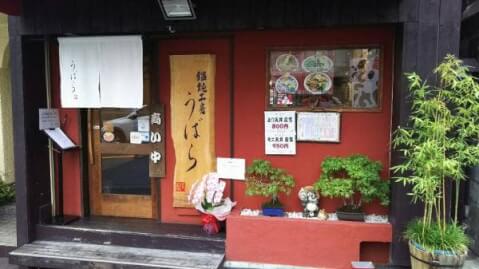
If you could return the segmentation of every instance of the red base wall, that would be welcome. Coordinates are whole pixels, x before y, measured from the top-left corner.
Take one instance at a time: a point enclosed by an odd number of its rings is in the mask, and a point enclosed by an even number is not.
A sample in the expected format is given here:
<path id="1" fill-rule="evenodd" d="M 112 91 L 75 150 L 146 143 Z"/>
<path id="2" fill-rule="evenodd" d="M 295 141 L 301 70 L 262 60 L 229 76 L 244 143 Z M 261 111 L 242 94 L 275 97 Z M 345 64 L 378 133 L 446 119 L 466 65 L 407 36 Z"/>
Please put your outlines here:
<path id="1" fill-rule="evenodd" d="M 387 245 L 392 239 L 392 228 L 390 224 L 371 224 L 359 222 L 333 221 L 324 221 L 300 219 L 294 219 L 267 217 L 254 217 L 240 216 L 236 212 L 227 218 L 226 257 L 227 261 L 235 261 L 315 267 L 323 268 L 350 269 L 352 261 L 359 261 L 361 257 L 361 242 L 382 242 L 387 250 Z M 388 261 L 388 251 L 369 252 L 362 257 L 375 261 Z"/>

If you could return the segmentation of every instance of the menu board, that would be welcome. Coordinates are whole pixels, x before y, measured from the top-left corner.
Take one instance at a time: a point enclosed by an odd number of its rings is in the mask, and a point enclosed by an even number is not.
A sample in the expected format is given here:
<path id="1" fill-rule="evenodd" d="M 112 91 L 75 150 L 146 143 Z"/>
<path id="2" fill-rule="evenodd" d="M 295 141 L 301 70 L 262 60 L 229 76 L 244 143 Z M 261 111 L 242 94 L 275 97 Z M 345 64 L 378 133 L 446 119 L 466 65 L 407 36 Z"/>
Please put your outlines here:
<path id="1" fill-rule="evenodd" d="M 270 155 L 296 155 L 296 132 L 295 128 L 296 124 L 295 111 L 265 111 L 265 154 Z"/>
<path id="2" fill-rule="evenodd" d="M 331 142 L 340 142 L 340 113 L 332 112 L 299 112 L 297 119 L 297 141 Z"/>

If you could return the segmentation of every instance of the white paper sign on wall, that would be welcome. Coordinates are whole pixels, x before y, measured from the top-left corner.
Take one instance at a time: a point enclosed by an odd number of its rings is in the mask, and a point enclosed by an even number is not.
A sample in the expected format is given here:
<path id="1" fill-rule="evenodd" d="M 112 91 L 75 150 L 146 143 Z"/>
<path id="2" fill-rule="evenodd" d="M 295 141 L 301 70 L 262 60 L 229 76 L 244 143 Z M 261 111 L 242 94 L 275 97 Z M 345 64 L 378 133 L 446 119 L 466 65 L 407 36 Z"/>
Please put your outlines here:
<path id="1" fill-rule="evenodd" d="M 245 178 L 245 159 L 233 158 L 224 158 L 218 157 L 217 160 L 217 173 L 219 178 L 227 179 L 231 179 L 244 180 Z"/>
<path id="2" fill-rule="evenodd" d="M 265 153 L 268 155 L 296 155 L 296 124 L 295 111 L 265 111 Z"/>

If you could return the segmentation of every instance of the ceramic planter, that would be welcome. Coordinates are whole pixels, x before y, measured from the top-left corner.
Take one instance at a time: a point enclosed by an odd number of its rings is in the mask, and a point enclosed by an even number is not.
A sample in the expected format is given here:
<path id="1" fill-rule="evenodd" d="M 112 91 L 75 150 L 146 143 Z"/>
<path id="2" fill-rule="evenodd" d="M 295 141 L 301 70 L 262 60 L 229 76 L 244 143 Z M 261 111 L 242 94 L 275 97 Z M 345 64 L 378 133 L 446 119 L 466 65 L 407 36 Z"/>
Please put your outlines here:
<path id="1" fill-rule="evenodd" d="M 362 212 L 354 212 L 342 211 L 338 209 L 336 212 L 337 217 L 339 220 L 352 221 L 364 221 L 364 213 Z"/>
<path id="2" fill-rule="evenodd" d="M 284 215 L 284 209 L 282 208 L 277 207 L 273 208 L 269 207 L 263 207 L 262 210 L 263 217 L 264 216 L 280 217 Z"/>

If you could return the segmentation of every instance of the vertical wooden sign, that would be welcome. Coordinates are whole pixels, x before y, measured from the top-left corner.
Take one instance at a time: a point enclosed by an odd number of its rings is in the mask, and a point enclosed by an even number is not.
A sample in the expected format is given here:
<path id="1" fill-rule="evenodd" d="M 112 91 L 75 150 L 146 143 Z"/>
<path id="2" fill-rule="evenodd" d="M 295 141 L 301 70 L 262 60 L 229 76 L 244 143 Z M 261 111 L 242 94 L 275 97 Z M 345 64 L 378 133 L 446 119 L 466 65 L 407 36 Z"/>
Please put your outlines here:
<path id="1" fill-rule="evenodd" d="M 214 55 L 202 54 L 204 55 L 170 55 L 171 89 L 170 103 L 171 107 L 171 130 L 176 159 L 174 175 L 173 207 L 192 207 L 187 198 L 191 186 L 204 175 L 215 170 L 215 148 L 214 127 L 215 59 Z"/>
<path id="2" fill-rule="evenodd" d="M 162 105 L 156 104 L 152 106 L 150 117 L 150 140 L 151 148 L 149 168 L 149 177 L 156 178 L 165 177 L 165 142 L 164 111 L 164 106 Z"/>

